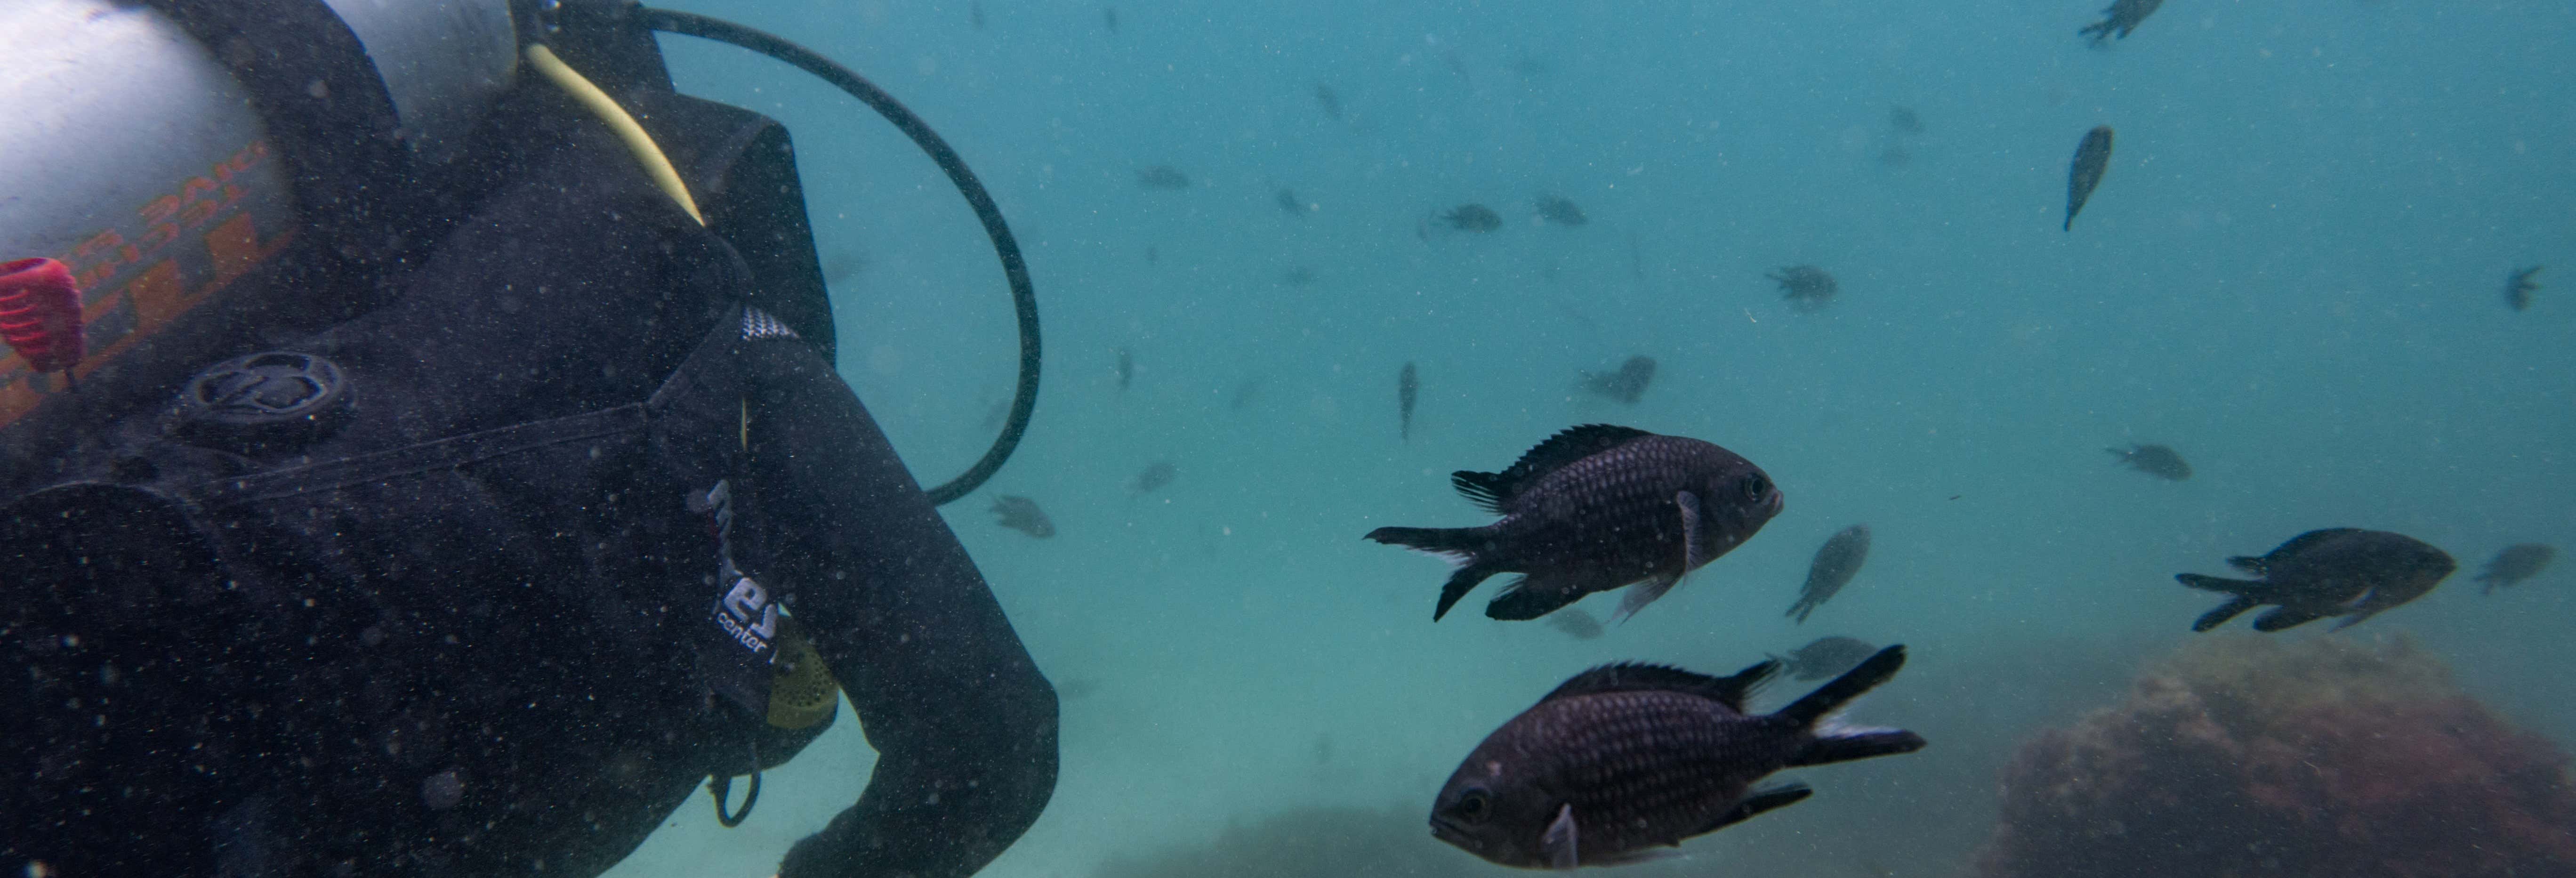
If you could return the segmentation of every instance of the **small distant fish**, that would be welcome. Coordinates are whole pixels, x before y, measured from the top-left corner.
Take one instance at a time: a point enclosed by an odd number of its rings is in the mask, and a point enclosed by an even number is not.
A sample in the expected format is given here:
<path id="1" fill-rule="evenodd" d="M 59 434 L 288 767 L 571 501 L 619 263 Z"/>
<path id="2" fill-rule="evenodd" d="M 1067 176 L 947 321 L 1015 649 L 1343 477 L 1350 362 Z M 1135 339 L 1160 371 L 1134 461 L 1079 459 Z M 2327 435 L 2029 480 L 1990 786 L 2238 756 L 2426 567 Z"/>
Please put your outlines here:
<path id="1" fill-rule="evenodd" d="M 1891 130 L 1899 134 L 1910 135 L 1920 134 L 1925 130 L 1919 115 L 1908 107 L 1900 106 L 1892 106 L 1889 112 L 1889 123 Z"/>
<path id="2" fill-rule="evenodd" d="M 1132 480 L 1129 487 L 1131 493 L 1139 495 L 1153 492 L 1172 483 L 1176 476 L 1176 469 L 1172 463 L 1159 461 L 1147 467 Z"/>
<path id="3" fill-rule="evenodd" d="M 2094 46 L 2104 46 L 2106 40 L 2112 38 L 2115 30 L 2118 38 L 2123 39 L 2137 26 L 2160 7 L 2164 0 L 2117 0 L 2103 11 L 2104 20 L 2080 29 L 2078 35 L 2090 35 Z"/>
<path id="4" fill-rule="evenodd" d="M 1146 258 L 1149 264 L 1153 264 L 1158 263 L 1159 259 L 1158 247 L 1149 246 L 1146 250 Z"/>
<path id="5" fill-rule="evenodd" d="M 2094 127 L 2082 139 L 2070 166 L 2067 207 L 2063 230 L 2070 231 L 2072 221 L 2084 206 L 2104 175 L 2112 152 L 2113 130 L 2107 125 Z M 2124 5 L 2131 0 L 2119 0 Z"/>
<path id="6" fill-rule="evenodd" d="M 1338 121 L 1342 119 L 1344 112 L 1342 100 L 1335 90 L 1326 84 L 1319 83 L 1315 87 L 1314 96 L 1321 110 L 1328 118 Z"/>
<path id="7" fill-rule="evenodd" d="M 986 28 L 987 21 L 983 10 L 979 2 L 970 2 L 970 21 L 973 28 L 980 31 Z"/>
<path id="8" fill-rule="evenodd" d="M 1501 519 L 1487 526 L 1445 529 L 1382 527 L 1365 538 L 1449 557 L 1456 565 L 1435 606 L 1435 622 L 1484 579 L 1503 572 L 1524 573 L 1487 606 L 1487 616 L 1505 620 L 1533 620 L 1589 594 L 1639 584 L 1625 593 L 1616 617 L 1623 619 L 1669 591 L 1684 576 L 1745 542 L 1782 509 L 1783 499 L 1762 469 L 1711 442 L 1597 423 L 1570 428 L 1540 443 L 1501 473 L 1457 471 L 1451 483 L 1463 496 Z"/>
<path id="9" fill-rule="evenodd" d="M 1264 381 L 1257 376 L 1245 379 L 1237 384 L 1229 400 L 1229 410 L 1240 411 L 1248 407 L 1260 397 Z"/>
<path id="10" fill-rule="evenodd" d="M 1142 188 L 1150 190 L 1174 191 L 1189 188 L 1192 181 L 1185 173 L 1170 165 L 1156 165 L 1139 171 L 1137 175 L 1138 185 Z"/>
<path id="11" fill-rule="evenodd" d="M 2530 279 L 2542 270 L 2543 266 L 2535 266 L 2515 270 L 2510 274 L 2506 288 L 2506 302 L 2516 311 L 2526 310 L 2531 303 L 2531 293 L 2540 287 Z"/>
<path id="12" fill-rule="evenodd" d="M 1838 283 L 1831 274 L 1814 265 L 1800 264 L 1779 269 L 1765 275 L 1778 283 L 1782 296 L 1794 310 L 1801 312 L 1814 312 L 1826 306 L 1838 293 Z"/>
<path id="13" fill-rule="evenodd" d="M 1400 422 L 1400 439 L 1409 442 L 1410 429 L 1418 397 L 1419 385 L 1417 368 L 1415 363 L 1408 361 L 1401 367 L 1398 383 Z"/>
<path id="14" fill-rule="evenodd" d="M 2279 605 L 2254 621 L 2256 631 L 2278 631 L 2330 616 L 2344 617 L 2335 627 L 2337 631 L 2426 594 L 2456 569 L 2452 557 L 2435 547 L 2397 533 L 2334 527 L 2300 534 L 2262 557 L 2232 556 L 2227 563 L 2259 579 L 2248 581 L 2184 573 L 2175 578 L 2187 587 L 2230 594 L 2231 599 L 2198 618 L 2191 628 L 2203 633 L 2259 605 Z"/>
<path id="15" fill-rule="evenodd" d="M 1117 389 L 1123 393 L 1130 388 L 1135 371 L 1132 352 L 1129 348 L 1121 347 L 1116 350 L 1114 368 Z"/>
<path id="16" fill-rule="evenodd" d="M 1910 164 L 1912 154 L 1900 144 L 1891 142 L 1884 146 L 1878 157 L 1880 162 L 1887 167 L 1896 168 L 1901 168 Z"/>
<path id="17" fill-rule="evenodd" d="M 1284 211 L 1301 217 L 1312 211 L 1313 206 L 1299 198 L 1293 190 L 1283 187 L 1276 192 L 1275 201 Z"/>
<path id="18" fill-rule="evenodd" d="M 2482 594 L 2491 594 L 2496 588 L 2513 586 L 2534 576 L 2546 568 L 2554 556 L 2554 548 L 2545 544 L 2527 543 L 2508 546 L 2492 558 L 2474 580 L 2484 585 Z"/>
<path id="19" fill-rule="evenodd" d="M 1614 373 L 1584 372 L 1579 383 L 1581 388 L 1596 395 L 1631 405 L 1636 404 L 1651 383 L 1657 369 L 1657 362 L 1651 357 L 1639 355 L 1628 357 Z"/>
<path id="20" fill-rule="evenodd" d="M 1104 24 L 1107 30 L 1114 34 L 1120 31 L 1120 20 L 1117 10 L 1113 7 L 1104 7 L 1102 11 Z"/>
<path id="21" fill-rule="evenodd" d="M 2105 450 L 2118 458 L 2117 462 L 2140 472 L 2171 481 L 2185 481 L 2192 477 L 2193 469 L 2173 448 L 2159 444 L 2134 444 L 2127 449 L 2111 448 Z"/>
<path id="22" fill-rule="evenodd" d="M 1583 210 L 1571 200 L 1555 195 L 1541 195 L 1536 200 L 1535 205 L 1538 215 L 1546 221 L 1567 226 L 1581 226 L 1587 224 L 1588 220 Z"/>
<path id="23" fill-rule="evenodd" d="M 1802 624 L 1815 609 L 1830 599 L 1854 577 L 1865 561 L 1871 541 L 1871 532 L 1865 524 L 1855 524 L 1836 533 L 1821 546 L 1811 561 L 1811 566 L 1798 598 L 1786 614 Z"/>
<path id="24" fill-rule="evenodd" d="M 840 254 L 835 254 L 822 262 L 819 269 L 823 279 L 827 285 L 840 285 L 860 272 L 867 265 L 863 258 Z"/>
<path id="25" fill-rule="evenodd" d="M 1856 638 L 1836 635 L 1821 637 L 1793 651 L 1786 657 L 1773 656 L 1795 680 L 1804 681 L 1826 679 L 1846 672 L 1878 651 L 1878 647 Z"/>
<path id="26" fill-rule="evenodd" d="M 1438 220 L 1454 230 L 1481 233 L 1488 233 L 1502 228 L 1503 218 L 1492 209 L 1480 204 L 1470 203 L 1461 205 L 1439 216 Z"/>
<path id="27" fill-rule="evenodd" d="M 1300 265 L 1292 267 L 1283 272 L 1281 279 L 1284 284 L 1293 288 L 1300 288 L 1312 284 L 1316 279 L 1316 274 L 1310 267 Z"/>
<path id="28" fill-rule="evenodd" d="M 1098 681 L 1089 678 L 1075 677 L 1054 681 L 1055 689 L 1067 700 L 1080 700 L 1088 697 L 1098 690 Z"/>
<path id="29" fill-rule="evenodd" d="M 1553 70 L 1553 65 L 1545 59 L 1527 56 L 1521 56 L 1508 64 L 1507 69 L 1519 76 L 1529 78 L 1546 75 Z"/>
<path id="30" fill-rule="evenodd" d="M 1905 648 L 1892 645 L 1826 685 L 1769 715 L 1747 715 L 1746 698 L 1775 674 L 1778 663 L 1765 661 L 1730 677 L 1711 677 L 1672 667 L 1627 663 L 1600 666 L 1573 677 L 1480 742 L 1444 784 L 1429 819 L 1434 836 L 1499 866 L 1558 869 L 1619 864 L 1655 858 L 1657 848 L 1706 834 L 1808 797 L 1812 791 L 1801 783 L 1755 786 L 1779 770 L 1915 752 L 1926 742 L 1908 730 L 1845 727 L 1827 718 L 1867 691 L 1891 679 L 1904 664 Z"/>
<path id="31" fill-rule="evenodd" d="M 1547 624 L 1556 630 L 1578 640 L 1596 640 L 1605 633 L 1603 626 L 1590 614 L 1579 608 L 1567 608 L 1547 616 Z"/>
<path id="32" fill-rule="evenodd" d="M 996 498 L 991 508 L 1001 526 L 1021 531 L 1034 538 L 1044 539 L 1054 536 L 1056 531 L 1050 520 L 1034 501 L 1029 498 L 1018 496 L 1004 495 Z"/>

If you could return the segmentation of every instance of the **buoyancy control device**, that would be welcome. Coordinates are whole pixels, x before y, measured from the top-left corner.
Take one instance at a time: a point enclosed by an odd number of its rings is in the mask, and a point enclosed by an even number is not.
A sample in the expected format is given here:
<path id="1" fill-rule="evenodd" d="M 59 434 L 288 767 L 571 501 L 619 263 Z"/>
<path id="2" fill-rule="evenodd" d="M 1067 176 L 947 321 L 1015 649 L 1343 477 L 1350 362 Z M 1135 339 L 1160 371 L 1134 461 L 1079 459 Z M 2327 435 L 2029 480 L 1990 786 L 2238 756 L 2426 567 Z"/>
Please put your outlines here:
<path id="1" fill-rule="evenodd" d="M 997 247 L 1021 323 L 1021 378 L 1003 435 L 967 473 L 927 491 L 940 504 L 971 492 L 1009 458 L 1035 405 L 1039 343 L 1030 277 L 998 209 L 953 149 L 892 97 L 827 59 L 770 35 L 711 19 L 606 0 L 226 0 L 25 0 L 0 7 L 0 29 L 21 36 L 0 72 L 0 246 L 0 546 L 14 575 L 58 583 L 53 600 L 147 608 L 246 606 L 237 631 L 254 642 L 287 630 L 255 608 L 301 601 L 316 584 L 361 583 L 368 593 L 294 629 L 340 629 L 361 645 L 441 627 L 434 617 L 527 603 L 474 599 L 479 590 L 544 588 L 564 558 L 583 559 L 585 576 L 666 582 L 697 570 L 698 590 L 624 595 L 630 602 L 702 601 L 692 640 L 701 686 L 762 721 L 745 734 L 742 763 L 714 767 L 721 815 L 724 777 L 783 762 L 831 721 L 835 684 L 783 608 L 794 583 L 765 582 L 756 486 L 763 476 L 752 428 L 781 397 L 759 374 L 830 372 L 834 331 L 785 129 L 756 114 L 676 94 L 661 63 L 655 31 L 718 40 L 766 54 L 833 82 L 904 130 L 956 183 Z M 584 149 L 641 167 L 649 189 L 579 175 L 577 157 L 548 162 L 507 146 L 508 132 L 546 119 L 609 130 L 565 135 Z M 545 205 L 523 185 L 529 174 L 552 176 L 575 206 Z M 686 510 L 633 524 L 654 493 L 687 496 Z M 531 623 L 531 639 L 606 636 L 554 619 Z M 123 571 L 101 598 L 97 571 L 46 569 L 68 557 Z M 529 263 L 583 255 L 658 254 L 630 265 Z M 412 592 L 444 577 L 478 584 L 430 599 Z M 590 238 L 554 254 L 528 240 Z M 692 226 L 730 246 L 711 249 Z"/>

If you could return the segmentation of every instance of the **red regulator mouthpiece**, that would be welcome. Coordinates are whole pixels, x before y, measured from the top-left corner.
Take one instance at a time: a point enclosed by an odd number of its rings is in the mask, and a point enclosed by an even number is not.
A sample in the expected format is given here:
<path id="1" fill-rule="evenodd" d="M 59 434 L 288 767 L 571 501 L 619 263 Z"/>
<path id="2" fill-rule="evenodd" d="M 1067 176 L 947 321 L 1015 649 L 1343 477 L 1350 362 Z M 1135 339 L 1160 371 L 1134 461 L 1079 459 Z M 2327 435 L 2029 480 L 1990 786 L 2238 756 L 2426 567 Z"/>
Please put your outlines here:
<path id="1" fill-rule="evenodd" d="M 0 263 L 0 337 L 38 372 L 68 371 L 85 356 L 80 297 L 66 265 L 52 258 L 29 258 Z"/>

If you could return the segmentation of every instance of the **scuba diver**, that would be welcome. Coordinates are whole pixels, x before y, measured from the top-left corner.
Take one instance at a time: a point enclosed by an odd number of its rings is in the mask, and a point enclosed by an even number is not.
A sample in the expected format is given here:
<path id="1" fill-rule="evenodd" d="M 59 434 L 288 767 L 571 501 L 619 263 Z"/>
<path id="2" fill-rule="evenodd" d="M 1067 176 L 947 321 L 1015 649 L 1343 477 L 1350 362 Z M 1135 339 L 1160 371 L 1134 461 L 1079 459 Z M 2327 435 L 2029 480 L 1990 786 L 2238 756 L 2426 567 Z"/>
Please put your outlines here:
<path id="1" fill-rule="evenodd" d="M 843 692 L 878 759 L 858 799 L 784 855 L 781 876 L 968 876 L 992 860 L 1038 818 L 1057 771 L 1057 698 L 935 506 L 971 491 L 1007 459 L 1034 406 L 1038 339 L 1027 271 L 991 199 L 937 135 L 864 80 L 803 49 L 725 22 L 606 0 L 19 0 L 0 9 L 12 124 L 0 138 L 0 597 L 0 778 L 0 874 L 206 876 L 597 874 L 620 862 L 705 782 L 726 826 L 749 815 L 762 771 L 786 762 L 832 722 Z M 1004 435 L 964 477 L 924 491 L 834 368 L 835 333 L 786 130 L 760 114 L 677 94 L 662 63 L 656 30 L 745 45 L 827 78 L 888 116 L 958 182 L 1000 253 L 1022 323 L 1020 392 Z"/>

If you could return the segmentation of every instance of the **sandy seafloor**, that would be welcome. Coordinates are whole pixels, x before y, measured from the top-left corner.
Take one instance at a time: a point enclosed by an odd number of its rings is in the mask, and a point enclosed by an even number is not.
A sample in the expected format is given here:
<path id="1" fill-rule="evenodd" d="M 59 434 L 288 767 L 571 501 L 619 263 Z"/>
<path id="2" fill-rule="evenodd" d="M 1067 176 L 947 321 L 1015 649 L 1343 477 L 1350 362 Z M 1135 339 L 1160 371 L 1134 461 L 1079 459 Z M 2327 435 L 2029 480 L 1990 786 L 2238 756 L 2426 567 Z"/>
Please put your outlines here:
<path id="1" fill-rule="evenodd" d="M 1439 783 L 1482 736 L 1574 671 L 1612 659 L 1659 660 L 1722 674 L 1826 632 L 1910 644 L 1914 661 L 1854 715 L 1927 735 L 1922 754 L 1799 771 L 1814 799 L 1685 846 L 1691 858 L 1637 874 L 1952 875 L 1992 827 L 1997 769 L 2020 740 L 2118 696 L 2141 659 L 2172 649 L 2215 598 L 2172 583 L 2319 526 L 2394 529 L 2448 549 L 2464 571 L 2432 595 L 2339 635 L 2314 624 L 2279 637 L 2417 637 L 2508 718 L 2576 742 L 2576 705 L 2563 697 L 2576 569 L 2485 598 L 2466 577 L 2506 543 L 2576 544 L 2576 224 L 2575 6 L 2522 2 L 2175 0 L 2106 52 L 2075 35 L 2099 10 L 2090 0 L 1970 0 L 1964 3 L 1117 3 L 1114 33 L 1098 4 L 985 0 L 978 31 L 964 2 L 685 3 L 796 39 L 872 76 L 940 128 L 991 186 L 1028 250 L 1046 321 L 1048 378 L 1028 442 L 988 489 L 944 510 L 1064 696 L 1061 781 L 1044 818 L 985 875 L 1071 877 L 1297 807 L 1399 808 L 1416 831 Z M 683 89 L 774 114 L 794 129 L 821 251 L 834 271 L 841 367 L 925 481 L 944 480 L 980 454 L 1010 383 L 1013 338 L 999 270 L 959 198 L 891 128 L 794 71 L 730 50 L 666 37 Z M 1376 525 L 1464 526 L 1486 520 L 1447 488 L 1451 469 L 1499 469 L 1556 429 L 1595 420 L 1699 437 L 1743 453 L 1776 477 L 1787 509 L 1757 537 L 1598 641 L 1479 616 L 1499 579 L 1433 625 L 1440 562 L 1358 539 Z M 848 714 L 767 786 L 749 824 L 724 831 L 700 795 L 612 875 L 766 876 L 786 847 L 856 797 L 871 758 Z M 1781 618 L 1818 543 L 1855 521 L 1877 534 L 1860 577 L 1803 627 Z M 2061 231 L 2068 155 L 2095 124 L 2119 131 L 2109 174 L 2071 232 Z M 1633 408 L 1575 393 L 1574 376 L 1642 352 L 1662 369 Z M 1842 294 L 1820 314 L 1792 313 L 1762 275 L 1795 262 L 1831 270 Z M 2198 474 L 2170 484 L 2114 467 L 2106 445 L 2173 444 Z M 1061 530 L 1044 542 L 995 527 L 985 509 L 995 492 L 1034 497 Z M 1508 222 L 1493 234 L 1416 234 L 1429 214 L 1468 201 L 1495 206 Z M 1424 388 L 1411 442 L 1397 440 L 1394 376 L 1413 360 Z M 1528 205 L 1541 192 L 1573 198 L 1593 220 L 1576 228 L 1538 224 Z M 2504 307 L 2506 272 L 2546 263 L 2531 310 Z M 1165 163 L 1193 178 L 1183 192 L 1141 190 L 1135 172 Z M 1126 483 L 1155 460 L 1178 468 L 1169 488 L 1131 497 Z M 1111 372 L 1122 346 L 1137 366 L 1123 394 Z M 1294 216 L 1273 203 L 1284 186 L 1316 209 Z M 1921 117 L 1921 134 L 1890 130 L 1898 105 Z M 1318 83 L 1339 95 L 1338 121 L 1318 106 Z"/>

